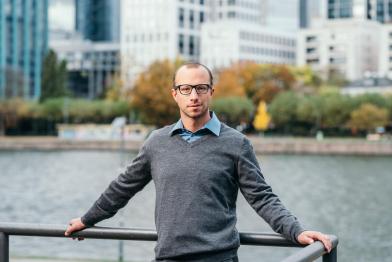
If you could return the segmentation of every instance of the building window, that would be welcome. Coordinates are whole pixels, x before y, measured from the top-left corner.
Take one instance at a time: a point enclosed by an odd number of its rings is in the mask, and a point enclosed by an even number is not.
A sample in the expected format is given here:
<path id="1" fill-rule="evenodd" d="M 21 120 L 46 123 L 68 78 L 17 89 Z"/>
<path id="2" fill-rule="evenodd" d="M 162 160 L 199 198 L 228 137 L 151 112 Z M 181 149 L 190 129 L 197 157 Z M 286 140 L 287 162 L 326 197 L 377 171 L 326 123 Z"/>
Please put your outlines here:
<path id="1" fill-rule="evenodd" d="M 204 5 L 204 0 L 200 0 L 200 5 Z"/>
<path id="2" fill-rule="evenodd" d="M 203 23 L 204 21 L 204 12 L 200 11 L 199 18 L 200 23 Z"/>
<path id="3" fill-rule="evenodd" d="M 184 27 L 184 10 L 183 8 L 179 8 L 179 21 L 178 19 L 179 23 L 179 27 L 182 28 Z"/>
<path id="4" fill-rule="evenodd" d="M 190 36 L 189 41 L 189 55 L 194 55 L 194 49 L 195 45 L 194 36 Z"/>
<path id="5" fill-rule="evenodd" d="M 228 14 L 229 19 L 230 18 L 234 18 L 236 14 L 235 15 L 235 11 L 229 11 Z"/>
<path id="6" fill-rule="evenodd" d="M 194 14 L 193 10 L 190 10 L 189 20 L 190 24 L 190 28 L 193 29 L 194 27 Z"/>
<path id="7" fill-rule="evenodd" d="M 179 52 L 180 54 L 184 54 L 184 36 L 183 34 L 179 34 L 178 44 Z"/>

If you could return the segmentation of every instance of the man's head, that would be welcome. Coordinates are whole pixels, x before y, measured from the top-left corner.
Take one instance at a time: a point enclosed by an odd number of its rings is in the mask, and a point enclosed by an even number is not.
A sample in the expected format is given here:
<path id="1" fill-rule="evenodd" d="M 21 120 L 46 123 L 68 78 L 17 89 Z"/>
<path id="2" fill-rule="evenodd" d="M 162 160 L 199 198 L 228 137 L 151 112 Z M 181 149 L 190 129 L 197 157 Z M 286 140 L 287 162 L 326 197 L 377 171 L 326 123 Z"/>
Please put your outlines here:
<path id="1" fill-rule="evenodd" d="M 213 81 L 211 71 L 205 66 L 199 63 L 186 63 L 177 69 L 173 78 L 173 82 L 172 95 L 179 107 L 182 119 L 185 117 L 195 119 L 202 118 L 208 116 L 208 109 L 214 90 L 212 85 Z"/>

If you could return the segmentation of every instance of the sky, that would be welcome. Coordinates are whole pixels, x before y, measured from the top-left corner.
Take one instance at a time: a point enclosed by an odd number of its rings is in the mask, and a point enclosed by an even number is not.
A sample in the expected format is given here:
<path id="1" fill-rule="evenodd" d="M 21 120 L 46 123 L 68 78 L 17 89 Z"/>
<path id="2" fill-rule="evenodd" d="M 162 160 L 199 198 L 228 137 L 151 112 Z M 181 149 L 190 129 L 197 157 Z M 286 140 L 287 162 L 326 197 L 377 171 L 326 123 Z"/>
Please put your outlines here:
<path id="1" fill-rule="evenodd" d="M 297 20 L 298 12 L 298 0 L 268 0 L 268 12 L 269 16 L 267 20 L 267 25 L 272 27 L 281 29 L 286 30 L 296 30 L 298 27 L 298 18 Z M 51 0 L 49 10 L 49 21 L 51 29 L 55 29 L 74 30 L 74 14 L 75 10 L 74 5 L 74 0 Z"/>

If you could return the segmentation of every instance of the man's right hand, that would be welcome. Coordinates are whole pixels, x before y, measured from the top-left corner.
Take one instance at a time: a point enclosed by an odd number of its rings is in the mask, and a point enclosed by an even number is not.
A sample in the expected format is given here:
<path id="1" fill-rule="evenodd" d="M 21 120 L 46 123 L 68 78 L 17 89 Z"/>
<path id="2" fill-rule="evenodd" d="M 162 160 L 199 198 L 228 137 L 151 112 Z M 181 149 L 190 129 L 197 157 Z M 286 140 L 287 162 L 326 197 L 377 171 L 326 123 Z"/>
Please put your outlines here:
<path id="1" fill-rule="evenodd" d="M 71 235 L 73 232 L 82 230 L 86 227 L 81 220 L 81 218 L 75 218 L 70 221 L 67 228 L 65 232 L 65 236 L 67 237 Z M 78 237 L 78 240 L 82 240 L 85 238 Z M 77 238 L 72 238 L 75 239 Z"/>

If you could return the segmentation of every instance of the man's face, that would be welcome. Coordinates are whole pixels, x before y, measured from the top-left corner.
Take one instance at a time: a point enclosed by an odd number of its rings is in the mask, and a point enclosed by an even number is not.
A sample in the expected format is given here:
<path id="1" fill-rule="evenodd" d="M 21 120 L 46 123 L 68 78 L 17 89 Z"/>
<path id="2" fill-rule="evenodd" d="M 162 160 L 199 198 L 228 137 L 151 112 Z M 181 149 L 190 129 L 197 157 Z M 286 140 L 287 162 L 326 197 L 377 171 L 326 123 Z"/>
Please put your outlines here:
<path id="1" fill-rule="evenodd" d="M 186 117 L 195 119 L 200 118 L 208 114 L 208 110 L 214 89 L 208 89 L 207 93 L 204 94 L 200 93 L 199 95 L 194 87 L 189 95 L 185 95 L 181 94 L 179 90 L 172 89 L 172 95 L 179 107 L 181 115 L 181 117 Z M 183 67 L 178 70 L 175 80 L 175 86 L 184 85 L 193 85 L 206 84 L 210 85 L 210 78 L 207 70 L 201 66 L 197 67 L 193 67 L 191 68 Z"/>

